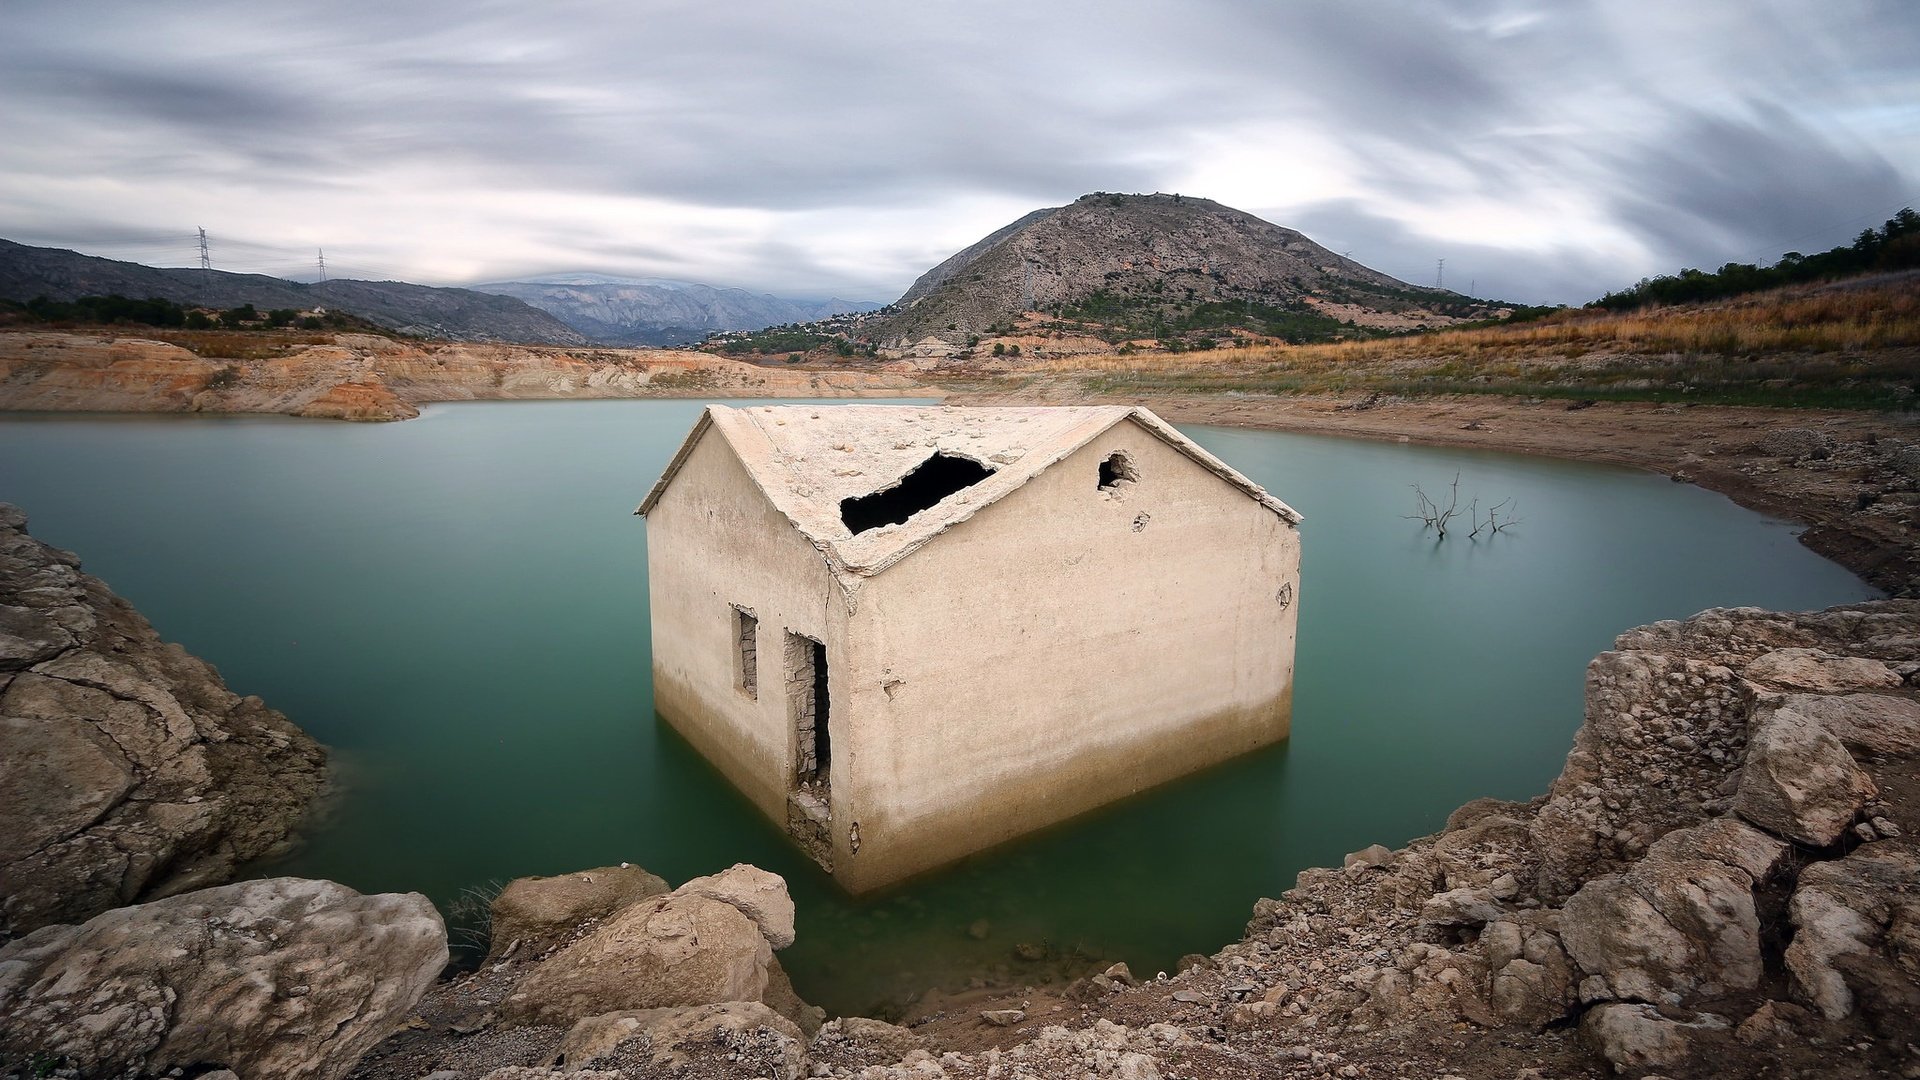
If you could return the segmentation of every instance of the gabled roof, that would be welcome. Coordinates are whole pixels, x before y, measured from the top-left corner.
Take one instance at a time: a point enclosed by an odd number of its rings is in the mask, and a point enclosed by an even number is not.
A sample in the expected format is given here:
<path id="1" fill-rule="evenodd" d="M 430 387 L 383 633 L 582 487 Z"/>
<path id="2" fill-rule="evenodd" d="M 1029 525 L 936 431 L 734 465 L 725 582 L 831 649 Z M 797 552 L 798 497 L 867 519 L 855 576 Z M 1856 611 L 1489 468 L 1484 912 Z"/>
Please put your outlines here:
<path id="1" fill-rule="evenodd" d="M 980 407 L 864 405 L 793 405 L 735 408 L 710 404 L 636 512 L 645 516 L 662 496 L 695 446 L 711 428 L 724 437 L 758 488 L 828 560 L 837 575 L 874 576 L 949 528 L 994 503 L 1122 421 L 1131 420 L 1293 525 L 1302 520 L 1299 514 L 1142 407 L 1119 406 L 1069 407 Z M 852 534 L 840 517 L 841 501 L 891 488 L 935 453 L 973 458 L 995 472 L 902 522 Z"/>

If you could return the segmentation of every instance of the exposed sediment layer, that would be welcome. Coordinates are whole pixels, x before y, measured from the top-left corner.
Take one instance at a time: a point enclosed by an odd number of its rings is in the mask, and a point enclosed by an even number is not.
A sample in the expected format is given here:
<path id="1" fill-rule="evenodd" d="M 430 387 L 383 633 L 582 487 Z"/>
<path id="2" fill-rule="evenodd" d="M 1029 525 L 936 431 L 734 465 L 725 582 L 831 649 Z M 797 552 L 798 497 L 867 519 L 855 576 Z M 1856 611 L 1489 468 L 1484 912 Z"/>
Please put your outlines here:
<path id="1" fill-rule="evenodd" d="M 160 638 L 148 622 L 97 578 L 81 573 L 79 559 L 30 537 L 22 511 L 0 503 L 0 941 L 51 923 L 82 921 L 114 907 L 227 881 L 237 865 L 273 852 L 287 840 L 322 787 L 325 750 L 259 698 L 234 695 L 210 666 Z"/>
<path id="2" fill-rule="evenodd" d="M 268 413 L 351 420 L 399 420 L 418 416 L 418 405 L 440 401 L 658 397 L 897 396 L 927 392 L 908 378 L 889 374 L 771 368 L 688 351 L 571 349 L 458 343 L 416 343 L 367 334 L 330 334 L 318 343 L 226 342 L 228 346 L 256 348 L 274 354 L 253 360 L 212 357 L 163 341 L 98 333 L 0 332 L 0 409 L 53 411 Z"/>

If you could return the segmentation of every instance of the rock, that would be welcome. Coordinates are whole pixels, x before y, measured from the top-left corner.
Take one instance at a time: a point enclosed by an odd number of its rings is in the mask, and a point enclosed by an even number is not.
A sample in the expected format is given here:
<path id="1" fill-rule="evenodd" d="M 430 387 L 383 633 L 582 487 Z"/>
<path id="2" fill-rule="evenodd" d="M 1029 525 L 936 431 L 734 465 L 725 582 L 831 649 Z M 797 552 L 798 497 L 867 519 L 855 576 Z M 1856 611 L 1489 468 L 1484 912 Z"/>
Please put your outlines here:
<path id="1" fill-rule="evenodd" d="M 1215 968 L 1215 961 L 1210 957 L 1203 954 L 1192 953 L 1182 955 L 1179 959 L 1176 966 L 1176 972 L 1181 973 L 1196 969 L 1205 970 L 1211 970 Z"/>
<path id="2" fill-rule="evenodd" d="M 1789 1003 L 1768 1000 L 1736 1028 L 1736 1038 L 1746 1045 L 1760 1047 L 1783 1045 L 1799 1037 L 1799 1028 L 1813 1018 L 1807 1010 Z"/>
<path id="3" fill-rule="evenodd" d="M 1011 1026 L 1022 1022 L 1026 1016 L 1025 1010 L 1020 1009 L 983 1010 L 980 1014 L 982 1020 L 991 1025 L 1001 1027 Z"/>
<path id="4" fill-rule="evenodd" d="M 1817 1008 L 1828 1020 L 1844 1020 L 1862 1004 L 1877 1019 L 1920 1015 L 1920 895 L 1920 854 L 1911 842 L 1902 840 L 1870 844 L 1839 860 L 1811 865 L 1802 871 L 1787 913 L 1796 931 L 1784 955 L 1796 997 Z"/>
<path id="5" fill-rule="evenodd" d="M 1909 753 L 1920 747 L 1920 701 L 1882 694 L 1860 693 L 1835 695 L 1805 694 L 1787 695 L 1778 706 L 1816 722 L 1836 737 L 1850 750 L 1889 754 Z"/>
<path id="6" fill-rule="evenodd" d="M 616 912 L 595 929 L 536 966 L 507 1000 L 504 1012 L 522 1022 L 570 1025 L 586 1017 L 621 1011 L 760 1000 L 768 988 L 772 949 L 758 926 L 730 904 L 699 895 L 671 895 L 646 899 Z"/>
<path id="7" fill-rule="evenodd" d="M 733 1075 L 776 1076 L 791 1080 L 803 1074 L 804 1045 L 798 1027 L 758 1002 L 726 1002 L 711 1005 L 623 1011 L 584 1018 L 571 1027 L 560 1046 L 559 1058 L 568 1068 L 567 1076 L 579 1076 L 574 1070 L 599 1064 L 630 1066 L 644 1064 L 675 1071 L 695 1058 L 709 1058 L 717 1051 L 729 1057 Z"/>
<path id="8" fill-rule="evenodd" d="M 1689 1023 L 1666 1018 L 1651 1006 L 1643 1004 L 1605 1004 L 1590 1010 L 1583 1016 L 1580 1026 L 1580 1037 L 1621 1071 L 1676 1065 L 1686 1061 L 1691 1054 L 1693 1037 L 1701 1032 L 1725 1027 L 1712 1017 Z"/>
<path id="9" fill-rule="evenodd" d="M 813 1039 L 815 1047 L 845 1047 L 873 1064 L 890 1064 L 899 1061 L 912 1051 L 929 1049 L 928 1040 L 908 1029 L 878 1020 L 861 1017 L 843 1017 L 825 1023 Z"/>
<path id="10" fill-rule="evenodd" d="M 1841 656 L 1819 649 L 1787 648 L 1768 653 L 1749 663 L 1740 671 L 1744 678 L 1775 690 L 1833 692 L 1897 688 L 1903 684 L 1900 676 L 1879 660 L 1861 657 Z"/>
<path id="11" fill-rule="evenodd" d="M 1344 867 L 1359 867 L 1363 868 L 1389 865 L 1393 861 L 1395 854 L 1393 850 L 1376 843 L 1358 851 L 1347 854 L 1342 862 Z"/>
<path id="12" fill-rule="evenodd" d="M 1626 873 L 1593 879 L 1566 902 L 1560 927 L 1566 950 L 1582 971 L 1604 978 L 1609 998 L 1674 1003 L 1694 994 L 1717 995 L 1757 987 L 1763 971 L 1759 920 L 1753 894 L 1757 878 L 1765 878 L 1787 853 L 1787 846 L 1735 821 L 1724 819 L 1667 835 Z"/>
<path id="13" fill-rule="evenodd" d="M 1506 907 L 1496 900 L 1487 889 L 1463 887 L 1438 894 L 1428 899 L 1421 907 L 1420 918 L 1423 924 L 1447 927 L 1477 927 L 1499 918 L 1508 911 Z"/>
<path id="14" fill-rule="evenodd" d="M 1747 757 L 1741 771 L 1731 808 L 1743 818 L 1776 834 L 1815 847 L 1832 846 L 1851 825 L 1856 814 L 1877 792 L 1872 780 L 1859 769 L 1838 738 L 1821 725 L 1789 707 L 1764 703 L 1752 719 Z"/>
<path id="15" fill-rule="evenodd" d="M 795 909 L 783 879 L 777 875 L 747 864 L 736 864 L 720 874 L 692 879 L 675 890 L 675 895 L 699 895 L 730 904 L 739 910 L 757 925 L 775 950 L 787 948 L 795 939 Z"/>
<path id="16" fill-rule="evenodd" d="M 79 926 L 49 926 L 0 948 L 0 1050 L 17 1058 L 35 1052 L 67 1056 L 88 1073 L 161 1073 L 173 1068 L 224 1066 L 248 1077 L 341 1078 L 404 1017 L 448 962 L 445 927 L 432 904 L 417 894 L 363 895 L 331 882 L 278 877 L 218 887 L 104 913 Z"/>
<path id="17" fill-rule="evenodd" d="M 1103 974 L 1106 978 L 1129 987 L 1137 986 L 1138 982 L 1126 962 L 1116 962 L 1105 970 Z"/>
<path id="18" fill-rule="evenodd" d="M 323 784 L 324 751 L 277 712 L 230 692 L 210 667 L 160 640 L 150 625 L 98 580 L 81 573 L 73 556 L 38 542 L 24 532 L 24 515 L 9 506 L 0 517 L 0 823 L 0 941 L 54 923 L 79 923 L 112 908 L 227 881 L 238 864 L 265 856 L 285 844 Z"/>
<path id="19" fill-rule="evenodd" d="M 1209 1000 L 1206 995 L 1192 990 L 1179 990 L 1170 995 L 1172 1000 L 1187 1004 L 1202 1004 Z"/>
<path id="20" fill-rule="evenodd" d="M 516 947 L 532 952 L 563 941 L 585 922 L 601 919 L 633 903 L 669 891 L 666 881 L 636 866 L 622 864 L 551 877 L 523 877 L 509 882 L 490 905 L 490 961 Z"/>
<path id="21" fill-rule="evenodd" d="M 1784 458 L 1792 461 L 1807 460 L 1821 460 L 1829 457 L 1835 446 L 1833 438 L 1825 433 L 1802 427 L 1795 427 L 1772 430 L 1763 435 L 1756 445 L 1758 452 L 1768 456 Z"/>

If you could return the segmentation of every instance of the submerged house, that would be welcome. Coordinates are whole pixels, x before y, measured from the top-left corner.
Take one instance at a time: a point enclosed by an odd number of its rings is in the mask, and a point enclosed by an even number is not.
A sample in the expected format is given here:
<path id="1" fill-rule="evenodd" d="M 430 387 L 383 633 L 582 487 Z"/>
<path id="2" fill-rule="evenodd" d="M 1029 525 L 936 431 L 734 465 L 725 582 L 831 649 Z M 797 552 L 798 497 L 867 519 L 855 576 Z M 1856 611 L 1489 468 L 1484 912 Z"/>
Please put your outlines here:
<path id="1" fill-rule="evenodd" d="M 1299 563 L 1298 514 L 1141 407 L 984 408 L 802 405 L 707 408 L 645 500 L 656 710 L 851 892 L 872 890 L 1279 739 L 1289 734 Z"/>

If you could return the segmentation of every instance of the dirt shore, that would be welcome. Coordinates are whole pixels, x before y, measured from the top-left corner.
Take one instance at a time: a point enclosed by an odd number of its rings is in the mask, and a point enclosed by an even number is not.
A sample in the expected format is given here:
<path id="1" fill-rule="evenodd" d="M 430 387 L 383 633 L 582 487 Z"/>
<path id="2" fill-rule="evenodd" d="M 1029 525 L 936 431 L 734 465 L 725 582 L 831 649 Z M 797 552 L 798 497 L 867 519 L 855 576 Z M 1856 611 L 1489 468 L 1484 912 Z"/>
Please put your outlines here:
<path id="1" fill-rule="evenodd" d="M 1120 397 L 1089 395 L 1068 384 L 1037 382 L 1019 386 L 954 386 L 947 403 L 966 405 L 1051 404 L 1140 404 L 1176 423 L 1212 424 L 1536 454 L 1647 469 L 1724 494 L 1750 509 L 1807 525 L 1802 542 L 1894 595 L 1912 595 L 1920 582 L 1920 494 L 1916 494 L 1912 449 L 1920 443 L 1920 415 L 1878 412 L 1771 409 L 1626 402 L 1576 402 L 1491 396 L 1457 396 L 1405 399 L 1373 394 L 1270 397 L 1247 395 Z"/>

